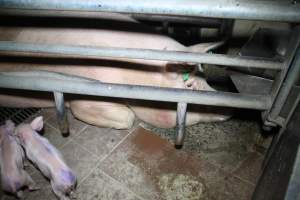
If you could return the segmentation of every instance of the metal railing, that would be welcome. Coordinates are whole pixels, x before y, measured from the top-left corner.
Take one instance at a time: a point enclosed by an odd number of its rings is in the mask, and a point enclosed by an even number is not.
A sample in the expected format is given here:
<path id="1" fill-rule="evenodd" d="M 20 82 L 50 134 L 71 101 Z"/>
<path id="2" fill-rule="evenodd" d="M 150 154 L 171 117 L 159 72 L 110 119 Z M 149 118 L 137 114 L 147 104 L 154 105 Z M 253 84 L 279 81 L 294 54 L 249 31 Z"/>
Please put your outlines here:
<path id="1" fill-rule="evenodd" d="M 67 0 L 63 1 L 59 0 L 0 0 L 0 8 L 19 9 L 59 10 L 70 11 L 96 11 L 109 12 L 132 13 L 154 14 L 163 15 L 191 16 L 202 17 L 237 19 L 264 20 L 271 21 L 300 22 L 300 5 L 291 1 L 248 1 L 226 0 L 200 0 L 202 1 L 194 0 L 145 0 L 141 1 L 131 0 L 124 0 L 120 1 L 112 0 L 105 0 L 101 1 L 97 0 Z"/>
<path id="2" fill-rule="evenodd" d="M 251 95 L 225 92 L 203 91 L 197 91 L 184 89 L 166 88 L 146 86 L 119 84 L 103 83 L 99 81 L 80 77 L 67 75 L 53 72 L 41 71 L 32 71 L 30 72 L 4 72 L 0 73 L 0 87 L 6 88 L 43 91 L 51 91 L 67 93 L 93 95 L 107 97 L 113 97 L 135 99 L 152 100 L 170 102 L 184 102 L 189 103 L 215 106 L 219 106 L 265 110 L 269 108 L 271 103 L 269 97 L 264 95 Z"/>
<path id="3" fill-rule="evenodd" d="M 121 48 L 96 47 L 84 46 L 61 45 L 37 44 L 16 42 L 0 41 L 0 51 L 32 52 L 33 53 L 46 53 L 64 55 L 92 56 L 93 57 L 121 58 L 155 60 L 178 62 L 186 63 L 205 64 L 212 64 L 226 66 L 246 67 L 247 68 L 251 67 L 256 68 L 279 70 L 282 68 L 282 62 L 272 60 L 268 60 L 256 58 L 238 56 L 218 54 L 202 53 L 194 53 L 174 51 L 155 50 L 145 49 Z"/>
<path id="4" fill-rule="evenodd" d="M 110 84 L 90 79 L 51 72 L 38 71 L 30 72 L 14 72 L 0 73 L 0 87 L 7 88 L 54 92 L 55 100 L 62 133 L 66 135 L 67 123 L 64 108 L 63 93 L 83 94 L 101 96 L 176 102 L 178 103 L 177 120 L 178 130 L 177 134 L 176 145 L 182 145 L 184 134 L 184 128 L 187 103 L 217 106 L 270 110 L 275 113 L 271 107 L 276 100 L 273 95 L 254 95 L 223 92 L 201 91 L 196 91 L 181 89 L 119 84 Z M 251 1 L 219 0 L 214 1 L 208 0 L 145 0 L 141 1 L 131 0 L 124 0 L 120 1 L 110 0 L 99 1 L 95 0 L 0 0 L 0 11 L 9 15 L 20 14 L 30 15 L 32 10 L 34 16 L 39 15 L 47 16 L 47 12 L 61 11 L 64 17 L 66 11 L 72 11 L 72 16 L 81 11 L 104 12 L 117 12 L 133 14 L 163 15 L 176 16 L 202 17 L 259 20 L 300 23 L 300 5 L 291 1 L 282 2 L 278 1 Z M 249 67 L 286 71 L 290 66 L 285 66 L 287 62 L 282 63 L 278 61 L 254 58 L 216 54 L 167 51 L 143 49 L 132 49 L 99 47 L 21 43 L 2 41 L 0 45 L 0 51 L 5 51 L 58 54 L 100 57 L 157 60 L 180 62 L 213 64 L 226 66 Z M 292 70 L 299 73 L 298 61 L 294 61 Z M 285 77 L 292 83 L 295 78 L 289 74 Z M 282 96 L 286 97 L 287 91 Z M 289 55 L 291 59 L 295 55 Z"/>

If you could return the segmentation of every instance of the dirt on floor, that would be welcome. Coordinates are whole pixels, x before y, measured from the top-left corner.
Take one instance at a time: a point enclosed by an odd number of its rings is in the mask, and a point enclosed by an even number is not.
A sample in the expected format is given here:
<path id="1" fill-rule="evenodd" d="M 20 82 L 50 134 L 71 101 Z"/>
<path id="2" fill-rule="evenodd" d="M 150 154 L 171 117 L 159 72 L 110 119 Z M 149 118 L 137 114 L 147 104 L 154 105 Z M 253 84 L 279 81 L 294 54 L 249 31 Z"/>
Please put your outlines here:
<path id="1" fill-rule="evenodd" d="M 67 163 L 76 173 L 78 178 L 77 199 L 88 200 L 92 199 L 111 200 L 125 200 L 129 199 L 138 200 L 150 200 L 154 199 L 163 200 L 174 200 L 223 199 L 245 200 L 250 199 L 260 172 L 260 168 L 264 154 L 256 151 L 255 145 L 256 139 L 260 134 L 259 123 L 254 120 L 234 119 L 221 123 L 215 123 L 197 124 L 186 129 L 186 136 L 183 148 L 179 150 L 174 148 L 175 129 L 159 129 L 138 121 L 131 130 L 116 130 L 91 126 L 75 119 L 69 111 L 68 115 L 70 122 L 70 137 L 65 138 L 60 135 L 53 109 L 46 109 L 42 111 L 45 121 L 44 136 L 61 151 Z M 26 199 L 46 199 L 51 200 L 56 198 L 52 191 L 49 183 L 34 166 L 30 165 L 26 169 L 37 183 L 41 186 L 41 190 L 33 192 L 25 192 Z M 1 200 L 15 199 L 1 193 Z"/>

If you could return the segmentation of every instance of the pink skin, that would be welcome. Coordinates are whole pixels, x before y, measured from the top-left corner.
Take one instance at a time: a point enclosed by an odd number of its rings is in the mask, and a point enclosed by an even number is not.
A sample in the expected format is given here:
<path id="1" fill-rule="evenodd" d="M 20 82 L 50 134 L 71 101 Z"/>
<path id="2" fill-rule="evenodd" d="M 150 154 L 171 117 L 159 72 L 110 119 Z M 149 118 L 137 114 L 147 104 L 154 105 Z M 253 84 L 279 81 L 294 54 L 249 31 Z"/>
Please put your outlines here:
<path id="1" fill-rule="evenodd" d="M 63 158 L 60 152 L 45 138 L 39 135 L 36 131 L 40 131 L 43 127 L 43 117 L 40 116 L 35 118 L 30 124 L 21 124 L 17 126 L 15 132 L 21 143 L 26 152 L 28 159 L 35 164 L 44 175 L 50 180 L 52 188 L 57 197 L 62 200 L 68 200 L 72 197 L 76 184 L 76 178 L 74 172 L 68 167 Z"/>
<path id="2" fill-rule="evenodd" d="M 41 70 L 45 70 L 77 75 L 90 78 L 109 83 L 134 84 L 139 85 L 165 87 L 182 88 L 197 90 L 208 90 L 213 91 L 214 89 L 209 86 L 204 78 L 197 76 L 192 72 L 188 81 L 184 81 L 182 77 L 182 69 L 188 67 L 197 67 L 187 64 L 181 64 L 162 61 L 155 61 L 131 59 L 112 59 L 106 58 L 100 59 L 90 58 L 79 61 L 77 56 L 68 56 L 69 61 L 64 63 L 61 57 L 55 55 L 51 55 L 53 61 L 58 61 L 55 63 L 19 63 L 15 60 L 13 63 L 7 62 L 0 63 L 0 71 L 23 71 L 36 69 Z M 191 47 L 186 47 L 174 40 L 166 36 L 147 32 L 133 32 L 105 29 L 60 28 L 8 27 L 0 27 L 0 36 L 1 40 L 36 43 L 76 45 L 101 46 L 110 47 L 135 48 L 197 52 L 206 52 L 219 46 L 221 42 L 199 44 Z M 67 103 L 75 117 L 87 123 L 103 127 L 108 127 L 120 129 L 126 129 L 132 127 L 135 116 L 148 123 L 158 127 L 169 128 L 175 126 L 176 118 L 176 109 L 173 109 L 157 106 L 157 102 L 150 105 L 146 105 L 140 102 L 134 101 L 116 101 L 98 98 L 94 100 L 86 98 L 80 98 L 72 97 Z M 45 107 L 54 107 L 53 99 L 41 98 L 30 96 L 25 97 L 21 95 L 0 95 L 0 105 L 15 107 L 28 107 L 32 106 Z M 189 110 L 187 114 L 187 126 L 200 122 L 224 121 L 230 117 L 227 113 L 210 112 L 203 106 L 195 110 Z M 114 20 L 128 21 L 132 22 L 128 26 L 141 30 L 144 26 L 131 20 L 121 15 L 115 15 Z M 14 55 L 31 55 L 22 53 L 14 53 Z M 158 105 L 167 105 L 165 102 Z M 39 54 L 40 57 L 45 55 Z"/>
<path id="3" fill-rule="evenodd" d="M 5 125 L 0 127 L 1 150 L 0 159 L 2 184 L 3 190 L 14 195 L 19 198 L 23 198 L 23 194 L 22 189 L 27 186 L 31 190 L 36 190 L 38 189 L 32 179 L 29 175 L 24 169 L 24 163 L 23 165 L 24 157 L 24 153 L 22 148 L 17 142 L 16 138 L 12 135 L 15 128 L 14 122 L 8 120 Z"/>

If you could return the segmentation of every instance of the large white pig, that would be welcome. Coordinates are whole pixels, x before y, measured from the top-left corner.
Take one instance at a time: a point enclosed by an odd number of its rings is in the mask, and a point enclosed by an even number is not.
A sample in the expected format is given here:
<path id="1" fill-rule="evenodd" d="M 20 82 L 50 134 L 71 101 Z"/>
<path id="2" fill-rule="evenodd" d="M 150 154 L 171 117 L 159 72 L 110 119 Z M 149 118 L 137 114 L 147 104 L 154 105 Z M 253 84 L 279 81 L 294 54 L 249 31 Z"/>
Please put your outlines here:
<path id="1" fill-rule="evenodd" d="M 89 58 L 85 59 L 69 56 L 64 58 L 53 55 L 47 60 L 43 54 L 39 54 L 40 58 L 33 60 L 23 60 L 13 59 L 13 62 L 3 60 L 0 64 L 0 71 L 19 71 L 36 69 L 53 71 L 82 76 L 99 80 L 103 82 L 111 83 L 132 84 L 150 86 L 181 88 L 200 90 L 215 90 L 209 86 L 204 78 L 191 73 L 188 80 L 183 80 L 183 71 L 186 70 L 194 71 L 196 67 L 188 64 L 181 64 L 162 61 L 155 61 L 131 59 L 109 59 Z M 205 52 L 217 47 L 220 43 L 208 43 L 196 45 L 192 47 L 186 47 L 173 39 L 166 36 L 151 32 L 143 31 L 131 31 L 133 26 L 136 30 L 145 30 L 145 26 L 135 22 L 130 18 L 119 15 L 114 15 L 114 20 L 118 19 L 123 21 L 128 22 L 128 31 L 122 30 L 79 28 L 70 28 L 12 27 L 0 27 L 0 40 L 46 44 L 82 45 L 108 47 L 138 48 L 164 50 L 176 51 Z M 93 125 L 123 129 L 130 128 L 134 122 L 135 116 L 146 122 L 155 126 L 167 128 L 175 126 L 176 120 L 176 108 L 173 104 L 163 103 L 158 104 L 145 101 L 114 100 L 107 98 L 93 98 L 73 96 L 68 99 L 67 104 L 70 108 L 73 114 L 79 119 Z M 228 115 L 217 110 L 201 106 L 197 106 L 193 108 L 191 106 L 187 115 L 187 125 L 203 122 L 223 121 L 227 119 Z M 13 95 L 4 94 L 0 96 L 0 105 L 26 107 L 32 106 L 45 107 L 54 106 L 53 100 L 45 98 L 30 96 L 25 97 Z M 19 55 L 29 55 L 27 54 L 16 53 Z"/>

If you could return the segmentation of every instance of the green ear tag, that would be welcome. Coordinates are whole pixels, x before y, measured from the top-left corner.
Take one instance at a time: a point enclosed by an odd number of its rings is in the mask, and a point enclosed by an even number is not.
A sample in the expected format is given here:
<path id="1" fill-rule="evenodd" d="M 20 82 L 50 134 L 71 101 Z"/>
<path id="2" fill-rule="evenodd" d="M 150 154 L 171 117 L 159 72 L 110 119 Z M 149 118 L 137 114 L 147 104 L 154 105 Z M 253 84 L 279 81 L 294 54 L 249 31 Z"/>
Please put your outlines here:
<path id="1" fill-rule="evenodd" d="M 182 77 L 183 75 L 183 81 L 187 81 L 189 78 L 189 74 L 190 73 L 187 72 L 183 73 Z"/>

